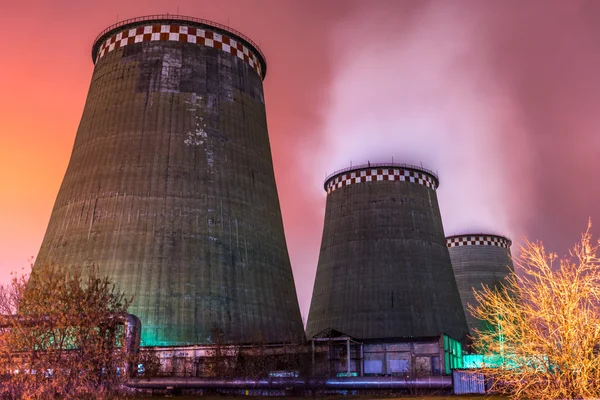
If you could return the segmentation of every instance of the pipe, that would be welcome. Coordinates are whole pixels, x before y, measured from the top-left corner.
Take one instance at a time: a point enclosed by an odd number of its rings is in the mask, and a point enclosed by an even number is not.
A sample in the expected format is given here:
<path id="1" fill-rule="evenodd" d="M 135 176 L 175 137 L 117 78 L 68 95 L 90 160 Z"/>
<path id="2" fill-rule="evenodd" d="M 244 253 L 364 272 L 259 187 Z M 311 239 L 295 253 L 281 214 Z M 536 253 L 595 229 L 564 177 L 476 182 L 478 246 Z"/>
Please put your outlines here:
<path id="1" fill-rule="evenodd" d="M 364 377 L 364 344 L 362 343 L 360 343 L 360 358 L 359 362 L 360 366 L 360 376 L 363 377 Z"/>
<path id="2" fill-rule="evenodd" d="M 124 373 L 126 374 L 130 371 L 135 371 L 135 366 L 131 356 L 139 352 L 140 341 L 141 323 L 140 319 L 134 314 L 124 313 L 112 313 L 107 317 L 116 321 L 120 324 L 124 325 L 125 335 L 124 351 L 127 355 L 128 361 Z M 18 314 L 12 315 L 0 315 L 0 328 L 11 328 L 18 324 L 25 327 L 32 327 L 54 321 L 57 317 L 51 314 L 36 315 Z"/>
<path id="3" fill-rule="evenodd" d="M 348 337 L 346 342 L 347 360 L 347 376 L 350 376 L 351 370 L 351 364 L 350 366 L 351 360 L 351 353 L 350 340 Z"/>
<path id="4" fill-rule="evenodd" d="M 124 325 L 125 331 L 125 350 L 127 354 L 133 354 L 139 351 L 141 325 L 139 318 L 132 314 L 124 313 L 111 313 L 107 318 L 116 320 L 119 323 Z M 0 328 L 9 328 L 13 327 L 17 324 L 27 327 L 33 327 L 45 323 L 54 321 L 56 317 L 51 314 L 36 315 L 18 314 L 12 315 L 0 315 Z"/>
<path id="5" fill-rule="evenodd" d="M 127 356 L 123 372 L 125 376 L 131 376 L 137 372 L 137 364 L 133 356 L 139 352 L 141 329 L 141 320 L 135 315 L 123 312 L 124 313 L 114 313 L 109 315 L 109 318 L 115 320 L 119 323 L 124 325 L 125 337 L 124 349 Z"/>
<path id="6" fill-rule="evenodd" d="M 435 389 L 452 388 L 452 376 L 431 376 L 429 377 L 406 378 L 398 377 L 357 377 L 349 379 L 339 378 L 333 378 L 325 380 L 325 387 L 335 389 L 396 389 L 419 388 L 430 388 Z"/>
<path id="7" fill-rule="evenodd" d="M 125 333 L 125 346 L 124 344 L 125 352 L 129 355 L 136 354 L 139 352 L 140 342 L 141 326 L 141 322 L 139 318 L 135 315 L 122 312 L 124 313 L 114 313 L 109 315 L 109 319 L 114 319 L 118 322 L 124 325 Z"/>
<path id="8" fill-rule="evenodd" d="M 350 389 L 448 389 L 452 388 L 452 376 L 434 376 L 432 377 L 421 377 L 409 379 L 398 377 L 362 377 L 318 379 L 313 378 L 306 380 L 299 378 L 278 378 L 253 380 L 247 379 L 190 378 L 174 377 L 166 377 L 142 379 L 132 379 L 126 382 L 126 386 L 138 389 L 165 389 L 169 387 L 175 389 L 288 389 L 292 388 L 301 389 L 337 389 L 341 390 Z"/>

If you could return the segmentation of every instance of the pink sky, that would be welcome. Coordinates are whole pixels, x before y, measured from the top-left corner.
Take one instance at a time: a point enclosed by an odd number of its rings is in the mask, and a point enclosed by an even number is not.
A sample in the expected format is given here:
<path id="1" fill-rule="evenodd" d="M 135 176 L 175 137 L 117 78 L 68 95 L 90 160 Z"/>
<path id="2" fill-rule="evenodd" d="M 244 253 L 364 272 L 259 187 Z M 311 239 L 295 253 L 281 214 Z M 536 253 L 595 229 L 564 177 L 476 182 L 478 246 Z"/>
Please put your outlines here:
<path id="1" fill-rule="evenodd" d="M 267 58 L 268 73 L 264 83 L 270 139 L 285 228 L 303 317 L 307 314 L 318 256 L 325 203 L 322 181 L 327 172 L 369 160 L 419 163 L 440 173 L 439 195 L 446 234 L 487 231 L 511 236 L 518 246 L 523 236 L 542 241 L 562 254 L 577 239 L 589 216 L 600 224 L 600 189 L 595 188 L 600 176 L 600 113 L 596 112 L 600 101 L 600 3 L 593 1 L 436 1 L 232 0 L 128 1 L 24 1 L 5 2 L 0 20 L 0 202 L 0 283 L 8 281 L 10 272 L 28 267 L 28 259 L 37 254 L 71 151 L 93 69 L 90 45 L 103 28 L 119 20 L 153 13 L 179 13 L 223 23 L 243 32 L 260 45 Z"/>

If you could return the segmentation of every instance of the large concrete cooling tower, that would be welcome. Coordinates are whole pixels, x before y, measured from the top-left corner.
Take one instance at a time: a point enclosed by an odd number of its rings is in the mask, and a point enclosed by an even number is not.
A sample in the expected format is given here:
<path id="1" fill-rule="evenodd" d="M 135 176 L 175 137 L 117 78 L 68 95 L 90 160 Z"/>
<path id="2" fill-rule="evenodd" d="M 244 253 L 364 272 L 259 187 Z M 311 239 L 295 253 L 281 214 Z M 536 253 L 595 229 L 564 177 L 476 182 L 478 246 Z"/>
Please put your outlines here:
<path id="1" fill-rule="evenodd" d="M 303 337 L 303 328 L 283 228 L 267 130 L 262 81 L 266 70 L 265 58 L 255 44 L 240 33 L 209 21 L 177 16 L 150 16 L 124 21 L 105 30 L 97 38 L 91 50 L 95 68 L 68 168 L 58 195 L 36 264 L 51 263 L 64 267 L 95 264 L 134 299 L 129 311 L 141 318 L 143 345 L 177 345 L 214 342 L 218 333 L 225 342 L 277 341 Z"/>
<path id="2" fill-rule="evenodd" d="M 467 305 L 476 305 L 473 289 L 481 289 L 483 284 L 493 288 L 514 272 L 510 250 L 511 242 L 508 238 L 496 235 L 482 234 L 449 236 L 446 240 L 457 284 L 471 335 L 473 335 L 473 328 L 484 329 L 484 322 L 472 316 Z"/>
<path id="3" fill-rule="evenodd" d="M 307 327 L 307 336 L 311 337 L 323 330 L 331 328 L 359 339 L 437 336 L 443 333 L 460 340 L 468 331 L 445 241 L 436 192 L 438 180 L 434 173 L 416 167 L 398 164 L 370 164 L 339 171 L 326 179 L 327 201 L 323 234 L 318 266 Z"/>

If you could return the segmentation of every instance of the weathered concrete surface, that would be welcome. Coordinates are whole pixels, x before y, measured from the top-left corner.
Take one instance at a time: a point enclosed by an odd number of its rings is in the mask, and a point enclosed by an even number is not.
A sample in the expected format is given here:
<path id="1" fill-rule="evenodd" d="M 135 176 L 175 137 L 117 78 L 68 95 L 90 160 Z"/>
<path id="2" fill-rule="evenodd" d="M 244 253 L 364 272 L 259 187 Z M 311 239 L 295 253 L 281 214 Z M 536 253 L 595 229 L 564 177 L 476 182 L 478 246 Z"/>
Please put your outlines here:
<path id="1" fill-rule="evenodd" d="M 261 78 L 246 62 L 220 50 L 190 43 L 168 42 L 134 43 L 105 54 L 96 65 L 68 168 L 61 186 L 36 263 L 53 263 L 66 268 L 76 265 L 96 265 L 134 299 L 128 311 L 140 317 L 143 326 L 142 345 L 176 345 L 216 342 L 215 330 L 222 332 L 224 342 L 280 341 L 303 336 L 303 328 L 283 228 L 270 151 Z"/>
<path id="2" fill-rule="evenodd" d="M 395 181 L 375 181 L 352 184 L 328 193 L 323 234 L 318 266 L 307 326 L 307 336 L 311 337 L 328 327 L 360 339 L 435 336 L 443 333 L 460 340 L 468 331 L 445 241 L 436 191 L 418 183 Z"/>
<path id="3" fill-rule="evenodd" d="M 470 336 L 474 334 L 474 328 L 485 329 L 485 323 L 471 315 L 468 306 L 470 304 L 476 306 L 477 304 L 474 293 L 474 289 L 481 290 L 483 284 L 493 288 L 497 287 L 501 282 L 505 282 L 505 278 L 513 274 L 514 270 L 510 249 L 502 247 L 490 245 L 466 245 L 464 246 L 450 247 L 449 252 L 456 280 L 470 333 Z M 511 242 L 507 238 L 501 238 L 509 243 Z"/>

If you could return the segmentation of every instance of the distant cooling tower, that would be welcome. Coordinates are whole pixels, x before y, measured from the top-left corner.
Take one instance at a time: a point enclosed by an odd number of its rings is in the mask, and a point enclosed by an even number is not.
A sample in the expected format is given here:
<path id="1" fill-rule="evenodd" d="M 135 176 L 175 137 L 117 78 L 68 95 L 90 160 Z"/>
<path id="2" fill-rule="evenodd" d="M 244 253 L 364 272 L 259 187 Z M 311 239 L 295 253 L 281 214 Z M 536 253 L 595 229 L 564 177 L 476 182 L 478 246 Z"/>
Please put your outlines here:
<path id="1" fill-rule="evenodd" d="M 142 345 L 175 345 L 209 343 L 220 339 L 225 342 L 280 341 L 301 338 L 304 333 L 285 239 L 269 144 L 262 82 L 266 71 L 265 58 L 255 44 L 240 33 L 208 21 L 179 16 L 150 16 L 124 21 L 106 29 L 96 39 L 91 54 L 96 65 L 72 154 L 36 263 L 52 263 L 62 267 L 96 265 L 135 300 L 128 311 L 140 317 L 143 325 Z"/>
<path id="2" fill-rule="evenodd" d="M 476 305 L 473 289 L 481 289 L 483 284 L 493 288 L 514 272 L 510 250 L 511 242 L 508 238 L 496 235 L 476 234 L 450 236 L 446 240 L 449 251 L 456 280 L 471 335 L 474 333 L 472 328 L 485 329 L 484 323 L 471 315 L 468 308 L 468 304 Z"/>
<path id="3" fill-rule="evenodd" d="M 443 333 L 460 340 L 467 332 L 467 326 L 446 246 L 436 192 L 438 179 L 432 172 L 416 167 L 398 164 L 370 164 L 339 171 L 326 179 L 327 202 L 320 255 L 307 327 L 307 336 L 311 337 L 326 329 L 331 328 L 359 339 L 438 336 Z"/>

